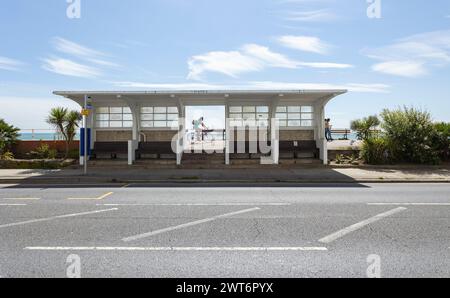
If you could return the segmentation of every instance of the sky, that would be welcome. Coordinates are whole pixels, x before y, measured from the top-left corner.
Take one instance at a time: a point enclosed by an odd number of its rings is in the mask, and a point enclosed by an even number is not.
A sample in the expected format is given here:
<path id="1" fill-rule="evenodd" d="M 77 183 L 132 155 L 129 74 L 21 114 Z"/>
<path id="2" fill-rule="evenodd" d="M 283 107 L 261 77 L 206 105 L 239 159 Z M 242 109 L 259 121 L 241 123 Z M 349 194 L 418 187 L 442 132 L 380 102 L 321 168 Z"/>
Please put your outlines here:
<path id="1" fill-rule="evenodd" d="M 22 0 L 3 0 L 0 5 L 0 117 L 23 129 L 36 129 L 49 128 L 44 119 L 51 108 L 57 106 L 79 109 L 78 105 L 51 94 L 55 90 L 82 90 L 253 89 L 303 89 L 342 88 L 350 90 L 347 94 L 337 97 L 327 106 L 326 113 L 333 120 L 334 127 L 347 128 L 351 120 L 378 113 L 385 108 L 394 108 L 406 105 L 428 110 L 436 121 L 450 121 L 450 1 L 446 0 L 161 0 L 50 0 L 44 1 Z"/>

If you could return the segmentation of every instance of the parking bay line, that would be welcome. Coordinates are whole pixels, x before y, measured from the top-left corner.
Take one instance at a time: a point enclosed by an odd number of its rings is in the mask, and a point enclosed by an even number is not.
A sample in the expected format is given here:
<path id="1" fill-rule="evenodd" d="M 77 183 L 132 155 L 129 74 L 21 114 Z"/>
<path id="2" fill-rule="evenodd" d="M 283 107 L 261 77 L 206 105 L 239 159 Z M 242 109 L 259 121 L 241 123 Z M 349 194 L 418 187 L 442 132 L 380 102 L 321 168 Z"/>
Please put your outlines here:
<path id="1" fill-rule="evenodd" d="M 36 251 L 254 251 L 261 251 L 265 252 L 272 251 L 328 251 L 327 247 L 26 247 L 25 250 Z"/>
<path id="2" fill-rule="evenodd" d="M 96 198 L 66 198 L 69 200 L 102 200 L 109 196 L 113 194 L 113 192 L 108 192 L 110 193 L 107 193 L 103 195 Z"/>
<path id="3" fill-rule="evenodd" d="M 367 203 L 367 205 L 376 206 L 450 206 L 450 203 Z"/>
<path id="4" fill-rule="evenodd" d="M 10 200 L 8 201 L 17 200 L 23 200 L 21 201 L 30 200 L 39 200 L 42 198 L 2 198 L 2 200 Z"/>
<path id="5" fill-rule="evenodd" d="M 289 206 L 292 204 L 288 203 L 163 203 L 157 204 L 159 203 L 155 203 L 153 204 L 96 204 L 99 206 Z"/>
<path id="6" fill-rule="evenodd" d="M 36 219 L 19 222 L 1 225 L 0 224 L 0 229 L 10 227 L 24 225 L 28 224 L 41 222 L 54 220 L 57 219 L 67 218 L 79 216 L 95 214 L 105 212 L 118 210 L 118 208 L 110 208 L 112 209 L 107 209 L 91 211 L 79 213 L 70 214 L 54 216 L 45 218 Z"/>
<path id="7" fill-rule="evenodd" d="M 133 236 L 127 237 L 122 239 L 122 241 L 127 242 L 133 241 L 148 237 L 175 230 L 182 229 L 188 227 L 205 223 L 232 216 L 236 215 L 255 211 L 260 210 L 260 208 L 256 207 L 255 208 L 247 209 L 234 212 L 220 215 L 209 218 L 199 220 L 183 224 L 154 231 Z"/>
<path id="8" fill-rule="evenodd" d="M 332 242 L 350 233 L 358 230 L 368 225 L 378 221 L 389 216 L 396 214 L 405 210 L 407 210 L 408 209 L 403 207 L 400 207 L 393 209 L 384 213 L 382 213 L 370 218 L 362 221 L 350 226 L 340 230 L 317 241 L 327 244 Z"/>
<path id="9" fill-rule="evenodd" d="M 0 206 L 27 206 L 27 204 L 6 204 L 0 203 Z"/>

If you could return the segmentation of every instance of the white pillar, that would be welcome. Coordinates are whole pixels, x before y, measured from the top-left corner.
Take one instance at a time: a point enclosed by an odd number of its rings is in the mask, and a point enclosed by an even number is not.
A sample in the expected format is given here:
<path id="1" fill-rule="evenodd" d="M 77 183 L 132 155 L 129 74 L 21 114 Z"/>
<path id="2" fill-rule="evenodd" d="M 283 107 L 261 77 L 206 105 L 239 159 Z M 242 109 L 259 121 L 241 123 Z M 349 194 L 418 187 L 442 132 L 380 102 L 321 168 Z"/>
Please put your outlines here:
<path id="1" fill-rule="evenodd" d="M 230 144 L 231 140 L 230 127 L 229 110 L 229 106 L 228 103 L 225 107 L 225 130 L 226 128 L 225 138 L 224 143 L 225 141 L 225 163 L 226 165 L 230 165 Z"/>
<path id="2" fill-rule="evenodd" d="M 181 165 L 184 151 L 185 141 L 186 137 L 184 136 L 186 135 L 185 130 L 185 107 L 181 100 L 179 100 L 177 105 L 178 109 L 178 126 L 177 141 L 176 152 L 177 162 L 176 160 L 177 165 Z"/>

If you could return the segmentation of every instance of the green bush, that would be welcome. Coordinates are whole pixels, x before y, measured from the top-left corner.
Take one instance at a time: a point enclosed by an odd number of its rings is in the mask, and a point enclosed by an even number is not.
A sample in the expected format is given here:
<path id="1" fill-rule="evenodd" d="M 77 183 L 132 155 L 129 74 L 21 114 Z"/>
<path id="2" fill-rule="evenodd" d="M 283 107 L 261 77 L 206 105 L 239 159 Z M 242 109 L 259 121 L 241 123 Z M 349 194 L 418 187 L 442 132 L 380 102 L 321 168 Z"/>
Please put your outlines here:
<path id="1" fill-rule="evenodd" d="M 380 121 L 376 115 L 372 116 L 370 116 L 366 118 L 355 120 L 351 122 L 351 130 L 356 131 L 357 137 L 360 140 L 366 140 L 374 136 L 374 132 L 376 128 L 380 125 Z"/>
<path id="2" fill-rule="evenodd" d="M 14 158 L 14 156 L 12 152 L 8 151 L 7 151 L 3 153 L 0 153 L 0 160 L 13 160 Z"/>
<path id="3" fill-rule="evenodd" d="M 435 123 L 434 126 L 437 132 L 437 134 L 433 142 L 435 148 L 439 153 L 440 156 L 442 160 L 446 160 L 446 161 L 450 159 L 450 123 L 446 123 L 442 122 L 440 123 Z"/>
<path id="4" fill-rule="evenodd" d="M 29 155 L 31 158 L 38 159 L 56 159 L 57 155 L 57 151 L 54 149 L 50 149 L 49 145 L 47 144 L 42 144 L 39 146 L 34 150 L 29 153 Z"/>
<path id="5" fill-rule="evenodd" d="M 378 138 L 369 138 L 364 140 L 360 153 L 360 157 L 365 163 L 375 165 L 384 164 L 390 162 L 390 155 L 387 142 L 384 138 Z"/>
<path id="6" fill-rule="evenodd" d="M 19 128 L 17 128 L 7 123 L 2 119 L 0 119 L 0 154 L 4 154 L 5 152 L 10 151 L 12 146 L 17 140 L 19 136 Z"/>
<path id="7" fill-rule="evenodd" d="M 384 137 L 390 152 L 392 160 L 398 162 L 405 162 L 425 164 L 435 164 L 440 162 L 439 152 L 433 143 L 436 139 L 438 134 L 435 126 L 432 121 L 431 116 L 428 112 L 412 108 L 403 107 L 403 109 L 391 110 L 385 110 L 380 114 L 383 120 L 382 125 L 384 132 Z"/>

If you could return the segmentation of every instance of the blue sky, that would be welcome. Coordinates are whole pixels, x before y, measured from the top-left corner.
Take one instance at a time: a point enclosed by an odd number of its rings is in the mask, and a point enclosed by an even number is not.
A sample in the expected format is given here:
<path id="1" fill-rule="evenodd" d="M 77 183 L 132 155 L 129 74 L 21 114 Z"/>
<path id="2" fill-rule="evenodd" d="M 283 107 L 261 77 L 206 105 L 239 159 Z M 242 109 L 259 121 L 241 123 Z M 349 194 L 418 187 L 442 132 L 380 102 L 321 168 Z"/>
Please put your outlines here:
<path id="1" fill-rule="evenodd" d="M 51 107 L 61 105 L 77 108 L 75 104 L 50 94 L 54 90 L 127 90 L 180 89 L 284 89 L 349 88 L 349 93 L 337 98 L 328 105 L 327 113 L 333 120 L 335 127 L 348 127 L 350 120 L 379 112 L 384 108 L 411 105 L 429 110 L 436 120 L 450 121 L 450 2 L 446 0 L 381 0 L 381 19 L 367 18 L 367 0 L 229 0 L 225 1 L 197 0 L 81 0 L 81 19 L 68 18 L 66 11 L 69 4 L 64 0 L 35 1 L 29 0 L 11 0 L 0 3 L 0 117 L 22 128 L 47 128 L 44 118 Z"/>

